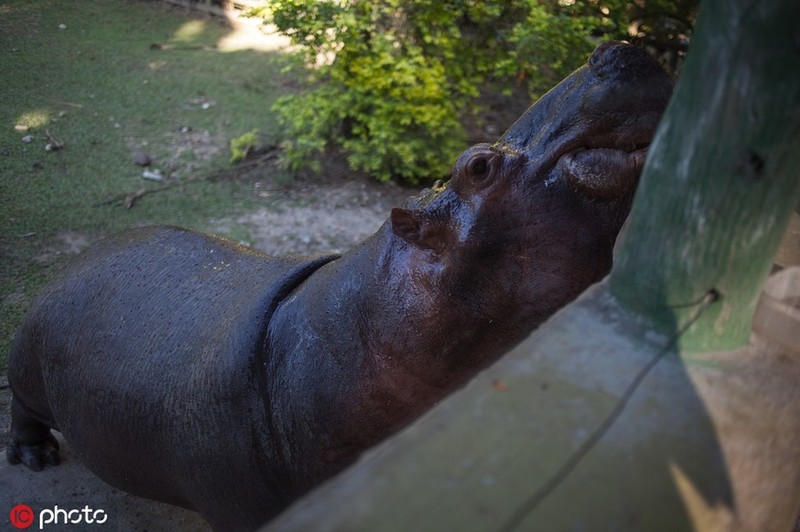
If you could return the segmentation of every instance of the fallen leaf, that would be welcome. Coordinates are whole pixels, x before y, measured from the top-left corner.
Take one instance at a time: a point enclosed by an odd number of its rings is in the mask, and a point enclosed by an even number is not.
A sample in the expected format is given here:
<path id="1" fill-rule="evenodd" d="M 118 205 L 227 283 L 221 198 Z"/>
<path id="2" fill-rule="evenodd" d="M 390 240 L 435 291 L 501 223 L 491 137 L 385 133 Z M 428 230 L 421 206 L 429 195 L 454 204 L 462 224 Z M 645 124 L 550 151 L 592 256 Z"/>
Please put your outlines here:
<path id="1" fill-rule="evenodd" d="M 499 379 L 494 379 L 492 382 L 492 386 L 495 390 L 500 391 L 507 391 L 508 387 L 504 382 Z"/>

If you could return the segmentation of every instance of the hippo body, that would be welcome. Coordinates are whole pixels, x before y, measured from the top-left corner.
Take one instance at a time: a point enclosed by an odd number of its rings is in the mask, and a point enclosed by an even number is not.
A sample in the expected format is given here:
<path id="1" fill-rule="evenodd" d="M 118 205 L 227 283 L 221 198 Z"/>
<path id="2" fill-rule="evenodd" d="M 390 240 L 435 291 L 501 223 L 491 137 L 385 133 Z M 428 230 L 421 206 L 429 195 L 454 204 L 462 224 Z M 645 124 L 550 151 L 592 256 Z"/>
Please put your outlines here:
<path id="1" fill-rule="evenodd" d="M 473 146 L 457 159 L 452 178 L 395 209 L 376 233 L 341 256 L 273 257 L 207 235 L 172 227 L 139 228 L 107 239 L 86 252 L 44 290 L 21 325 L 8 363 L 13 399 L 8 459 L 35 469 L 58 462 L 57 445 L 49 429 L 59 429 L 88 467 L 108 483 L 136 494 L 197 510 L 218 530 L 253 530 L 307 491 L 353 462 L 364 450 L 402 427 L 520 341 L 546 318 L 610 271 L 613 244 L 628 211 L 649 142 L 671 92 L 671 80 L 642 52 L 625 44 L 601 45 L 585 65 L 542 98 L 495 143 Z"/>
<path id="2" fill-rule="evenodd" d="M 227 511 L 250 515 L 264 503 L 266 495 L 254 489 L 228 498 L 214 479 L 229 475 L 245 485 L 264 482 L 257 464 L 275 452 L 270 443 L 263 389 L 257 367 L 263 363 L 265 330 L 278 303 L 316 269 L 338 256 L 334 255 L 306 259 L 268 256 L 222 239 L 174 227 L 152 227 L 128 231 L 102 242 L 87 251 L 43 291 L 16 336 L 8 379 L 14 382 L 14 415 L 21 404 L 50 426 L 61 430 L 87 467 L 109 483 L 139 495 L 191 508 L 204 508 L 218 503 L 226 505 Z M 43 350 L 43 358 L 18 355 Z M 198 437 L 206 443 L 202 445 L 185 444 Z M 140 457 L 142 462 L 131 468 L 131 457 Z"/>

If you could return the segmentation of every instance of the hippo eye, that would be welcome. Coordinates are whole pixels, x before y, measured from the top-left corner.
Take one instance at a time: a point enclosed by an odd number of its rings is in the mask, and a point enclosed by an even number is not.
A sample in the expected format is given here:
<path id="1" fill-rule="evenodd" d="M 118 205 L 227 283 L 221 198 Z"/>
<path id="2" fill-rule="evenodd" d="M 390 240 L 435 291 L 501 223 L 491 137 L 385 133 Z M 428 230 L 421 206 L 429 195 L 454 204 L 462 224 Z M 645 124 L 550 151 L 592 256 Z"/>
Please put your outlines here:
<path id="1" fill-rule="evenodd" d="M 476 182 L 481 182 L 485 180 L 489 177 L 491 169 L 490 159 L 484 155 L 480 155 L 470 160 L 467 166 L 468 175 Z"/>
<path id="2" fill-rule="evenodd" d="M 470 169 L 473 176 L 477 177 L 486 174 L 488 170 L 488 162 L 484 159 L 481 158 L 473 161 Z"/>

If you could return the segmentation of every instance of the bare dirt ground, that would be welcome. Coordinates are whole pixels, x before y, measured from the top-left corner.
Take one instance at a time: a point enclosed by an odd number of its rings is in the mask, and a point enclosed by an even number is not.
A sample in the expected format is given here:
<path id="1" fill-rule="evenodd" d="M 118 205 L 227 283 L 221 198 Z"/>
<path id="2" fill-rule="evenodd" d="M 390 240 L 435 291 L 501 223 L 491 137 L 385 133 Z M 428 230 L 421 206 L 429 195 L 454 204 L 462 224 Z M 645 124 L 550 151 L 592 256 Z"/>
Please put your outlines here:
<path id="1" fill-rule="evenodd" d="M 262 189 L 258 194 L 276 195 L 276 199 L 255 211 L 214 221 L 212 227 L 213 232 L 229 234 L 233 226 L 245 230 L 250 238 L 246 242 L 256 248 L 271 254 L 312 254 L 326 252 L 342 253 L 377 230 L 388 216 L 392 207 L 400 206 L 417 190 L 392 184 L 379 184 L 363 178 L 353 180 L 331 179 L 297 182 L 276 192 L 265 191 L 258 181 L 253 188 Z"/>

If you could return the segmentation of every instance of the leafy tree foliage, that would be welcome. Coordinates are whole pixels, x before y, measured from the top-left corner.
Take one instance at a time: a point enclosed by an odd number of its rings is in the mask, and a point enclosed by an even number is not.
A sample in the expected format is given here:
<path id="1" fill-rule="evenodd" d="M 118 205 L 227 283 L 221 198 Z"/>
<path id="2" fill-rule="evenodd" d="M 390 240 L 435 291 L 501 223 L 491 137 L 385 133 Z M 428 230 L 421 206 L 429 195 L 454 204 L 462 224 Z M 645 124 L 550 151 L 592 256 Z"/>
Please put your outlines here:
<path id="1" fill-rule="evenodd" d="M 616 0 L 274 0 L 261 13 L 292 39 L 309 81 L 310 90 L 281 98 L 275 106 L 287 133 L 284 148 L 285 164 L 295 169 L 318 160 L 313 157 L 333 142 L 343 147 L 352 168 L 369 172 L 380 180 L 399 178 L 414 183 L 445 176 L 454 157 L 465 147 L 465 138 L 459 117 L 482 91 L 524 84 L 535 97 L 584 62 L 598 42 L 611 39 L 637 40 L 669 58 L 679 58 L 688 40 L 699 0 L 639 0 L 635 2 Z"/>

